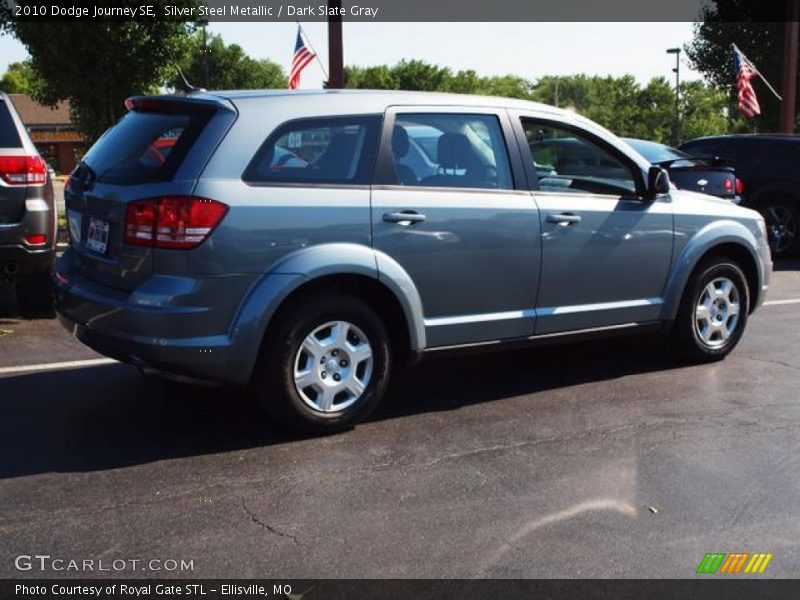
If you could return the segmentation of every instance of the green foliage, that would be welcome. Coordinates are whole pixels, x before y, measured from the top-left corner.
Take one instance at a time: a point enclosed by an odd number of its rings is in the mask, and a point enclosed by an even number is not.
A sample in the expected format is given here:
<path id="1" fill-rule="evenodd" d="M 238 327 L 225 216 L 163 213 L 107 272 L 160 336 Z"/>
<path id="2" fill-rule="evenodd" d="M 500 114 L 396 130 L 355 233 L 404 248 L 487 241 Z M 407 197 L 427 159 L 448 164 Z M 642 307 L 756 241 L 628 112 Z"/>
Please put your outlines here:
<path id="1" fill-rule="evenodd" d="M 269 60 L 257 60 L 247 55 L 241 47 L 235 44 L 226 45 L 220 35 L 210 35 L 206 41 L 208 73 L 208 81 L 206 81 L 206 61 L 203 51 L 203 31 L 197 31 L 192 37 L 188 55 L 182 63 L 182 69 L 187 79 L 192 85 L 212 90 L 286 88 L 287 79 L 281 66 Z"/>
<path id="2" fill-rule="evenodd" d="M 533 83 L 523 78 L 512 75 L 483 77 L 472 70 L 452 72 L 448 69 L 413 60 L 403 61 L 393 66 L 345 67 L 346 86 L 350 88 L 423 90 L 510 97 L 532 100 L 573 110 L 599 123 L 620 136 L 641 138 L 666 143 L 672 142 L 675 110 L 675 90 L 664 77 L 655 78 L 643 87 L 630 74 L 621 77 L 576 75 L 563 77 L 545 76 Z M 682 139 L 725 133 L 729 126 L 725 116 L 727 101 L 725 94 L 700 82 L 694 81 L 681 84 L 681 100 L 679 107 L 682 124 Z"/>
<path id="3" fill-rule="evenodd" d="M 704 7 L 702 21 L 695 24 L 694 39 L 684 48 L 694 68 L 702 72 L 713 85 L 727 93 L 731 114 L 737 113 L 735 70 L 732 59 L 731 44 L 736 44 L 780 94 L 782 82 L 783 41 L 784 36 L 785 2 L 771 2 L 753 3 L 746 0 L 713 0 L 713 6 Z M 730 127 L 734 130 L 746 130 L 777 131 L 781 104 L 758 78 L 754 78 L 753 83 L 763 113 L 747 126 L 743 119 L 732 121 Z M 797 96 L 796 114 L 800 108 L 800 95 Z"/>
<path id="4" fill-rule="evenodd" d="M 43 104 L 52 105 L 63 99 L 70 99 L 73 120 L 90 141 L 95 139 L 125 112 L 124 101 L 129 96 L 152 92 L 173 77 L 175 68 L 185 56 L 190 40 L 192 25 L 176 21 L 142 20 L 119 22 L 106 21 L 82 22 L 6 22 L 5 27 L 25 45 L 29 53 L 32 67 L 39 76 L 39 83 L 33 91 L 34 97 Z M 138 6 L 138 0 L 118 0 L 114 6 Z M 171 5 L 192 6 L 195 0 L 170 0 Z M 163 12 L 164 0 L 153 0 L 157 12 Z"/>
<path id="5" fill-rule="evenodd" d="M 11 63 L 0 81 L 0 91 L 8 93 L 33 95 L 39 82 L 38 74 L 35 72 L 30 60 Z"/>

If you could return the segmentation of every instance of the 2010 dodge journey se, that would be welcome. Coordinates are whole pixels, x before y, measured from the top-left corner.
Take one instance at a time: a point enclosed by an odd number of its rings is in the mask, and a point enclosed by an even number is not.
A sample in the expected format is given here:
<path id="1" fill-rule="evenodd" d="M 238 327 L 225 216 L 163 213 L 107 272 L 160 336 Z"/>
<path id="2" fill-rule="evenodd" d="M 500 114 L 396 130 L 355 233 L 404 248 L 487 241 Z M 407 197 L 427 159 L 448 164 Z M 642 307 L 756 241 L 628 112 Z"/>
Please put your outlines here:
<path id="1" fill-rule="evenodd" d="M 392 367 L 441 350 L 578 337 L 657 329 L 669 334 L 678 350 L 695 361 L 722 359 L 741 339 L 749 314 L 763 301 L 772 267 L 763 220 L 757 213 L 711 197 L 673 189 L 667 175 L 606 130 L 575 114 L 529 102 L 482 97 L 399 92 L 249 91 L 131 98 L 128 113 L 93 146 L 73 174 L 65 194 L 71 245 L 56 265 L 57 310 L 62 321 L 82 342 L 111 357 L 164 372 L 249 386 L 261 402 L 289 425 L 315 431 L 336 431 L 367 417 L 384 395 Z"/>

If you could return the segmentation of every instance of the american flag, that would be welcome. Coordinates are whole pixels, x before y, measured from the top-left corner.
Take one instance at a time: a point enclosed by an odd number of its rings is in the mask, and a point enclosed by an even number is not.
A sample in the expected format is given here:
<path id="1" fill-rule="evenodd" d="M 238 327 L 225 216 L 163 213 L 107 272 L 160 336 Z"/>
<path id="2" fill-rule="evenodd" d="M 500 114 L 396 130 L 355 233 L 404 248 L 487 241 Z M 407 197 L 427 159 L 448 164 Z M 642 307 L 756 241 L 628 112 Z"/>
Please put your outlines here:
<path id="1" fill-rule="evenodd" d="M 760 108 L 756 94 L 751 82 L 751 80 L 757 73 L 750 65 L 747 60 L 738 48 L 734 47 L 733 50 L 734 65 L 737 72 L 736 76 L 738 92 L 738 108 L 745 117 L 750 118 L 760 114 Z"/>
<path id="2" fill-rule="evenodd" d="M 298 26 L 297 36 L 293 59 L 289 78 L 288 89 L 295 89 L 299 87 L 300 79 L 300 75 L 303 69 L 317 56 L 307 48 L 303 40 L 301 33 L 301 28 Z"/>

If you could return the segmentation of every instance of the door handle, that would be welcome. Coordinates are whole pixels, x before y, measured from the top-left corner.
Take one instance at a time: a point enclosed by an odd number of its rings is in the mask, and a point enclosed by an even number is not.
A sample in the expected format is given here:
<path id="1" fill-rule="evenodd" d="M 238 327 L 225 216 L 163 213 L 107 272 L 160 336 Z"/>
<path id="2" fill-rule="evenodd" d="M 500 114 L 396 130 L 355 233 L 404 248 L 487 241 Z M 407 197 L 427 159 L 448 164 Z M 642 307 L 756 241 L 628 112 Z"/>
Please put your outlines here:
<path id="1" fill-rule="evenodd" d="M 582 216 L 568 213 L 564 213 L 560 214 L 548 214 L 546 218 L 547 222 L 561 225 L 566 226 L 572 224 L 577 223 L 581 221 L 581 217 Z"/>
<path id="2" fill-rule="evenodd" d="M 412 210 L 384 213 L 382 218 L 384 222 L 391 223 L 395 223 L 403 225 L 409 225 L 413 223 L 421 222 L 425 221 L 426 216 Z"/>

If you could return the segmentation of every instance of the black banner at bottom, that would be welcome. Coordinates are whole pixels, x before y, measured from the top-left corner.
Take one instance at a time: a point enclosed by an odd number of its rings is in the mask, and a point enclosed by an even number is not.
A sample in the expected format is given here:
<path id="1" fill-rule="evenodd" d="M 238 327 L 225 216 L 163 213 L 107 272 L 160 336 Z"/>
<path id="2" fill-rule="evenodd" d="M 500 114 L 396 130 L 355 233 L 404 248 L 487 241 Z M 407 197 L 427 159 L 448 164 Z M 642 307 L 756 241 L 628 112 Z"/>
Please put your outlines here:
<path id="1" fill-rule="evenodd" d="M 629 600 L 657 599 L 706 600 L 783 599 L 797 597 L 800 590 L 800 580 L 762 580 L 714 577 L 685 580 L 279 580 L 275 579 L 247 580 L 0 580 L 0 599 L 15 599 L 64 600 L 69 599 L 116 599 L 159 600 L 178 598 L 210 600 L 263 598 L 297 600 L 391 600 L 398 599 L 463 600 L 480 599 L 503 600 L 555 600 L 566 599 Z"/>

